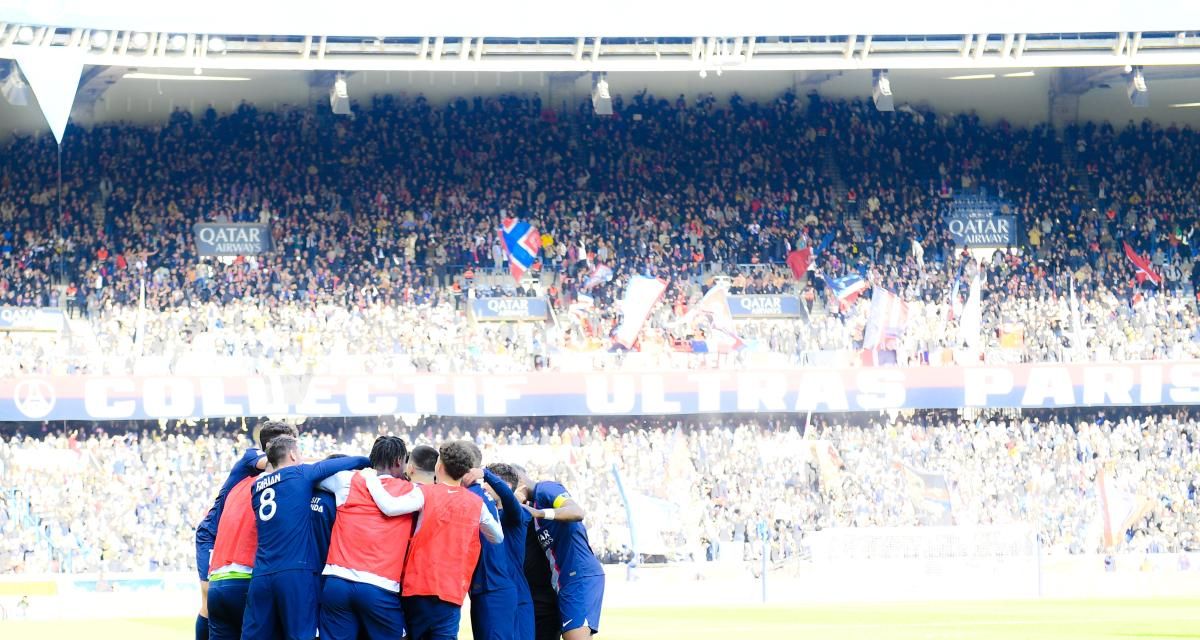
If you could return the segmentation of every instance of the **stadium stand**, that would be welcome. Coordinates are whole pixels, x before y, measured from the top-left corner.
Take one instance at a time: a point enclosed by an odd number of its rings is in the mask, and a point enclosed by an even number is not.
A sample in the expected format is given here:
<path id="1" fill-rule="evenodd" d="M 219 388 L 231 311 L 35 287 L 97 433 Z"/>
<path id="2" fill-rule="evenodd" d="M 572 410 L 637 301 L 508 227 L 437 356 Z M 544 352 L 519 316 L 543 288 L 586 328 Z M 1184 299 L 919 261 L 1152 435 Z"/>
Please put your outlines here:
<path id="1" fill-rule="evenodd" d="M 657 530 L 660 560 L 759 559 L 756 523 L 770 522 L 770 561 L 781 564 L 808 556 L 809 536 L 832 527 L 895 527 L 936 524 L 943 518 L 958 525 L 1034 524 L 1046 554 L 1094 553 L 1103 548 L 1100 491 L 1107 491 L 1113 517 L 1122 521 L 1112 552 L 1169 553 L 1200 550 L 1196 493 L 1200 478 L 1200 458 L 1193 444 L 1200 435 L 1200 419 L 1193 410 L 1129 410 L 1035 412 L 1026 416 L 966 419 L 950 412 L 922 412 L 907 418 L 814 416 L 807 428 L 793 416 L 645 419 L 546 418 L 468 423 L 432 418 L 410 428 L 390 419 L 377 422 L 310 421 L 304 437 L 308 455 L 367 448 L 378 431 L 395 431 L 413 442 L 437 442 L 467 436 L 479 444 L 487 460 L 525 461 L 532 472 L 568 481 L 588 512 L 589 532 L 595 553 L 606 563 L 630 559 L 628 521 L 610 470 L 617 464 L 627 484 L 674 504 L 679 525 Z M 35 427 L 0 442 L 0 476 L 6 488 L 0 510 L 0 573 L 185 570 L 190 562 L 192 529 L 226 472 L 220 463 L 236 458 L 239 442 L 220 423 L 145 427 L 117 422 L 85 433 Z M 913 488 L 914 477 L 943 479 L 945 496 L 930 498 L 924 485 Z M 946 513 L 931 513 L 928 506 L 940 500 Z"/>
<path id="2" fill-rule="evenodd" d="M 910 323 L 896 356 L 905 363 L 934 362 L 961 344 L 950 295 L 959 279 L 965 288 L 977 265 L 958 252 L 943 225 L 946 215 L 982 204 L 1019 218 L 1019 241 L 982 264 L 984 349 L 987 362 L 1192 358 L 1200 353 L 1194 292 L 1200 276 L 1194 254 L 1196 171 L 1193 132 L 1146 125 L 1076 127 L 1060 138 L 1049 128 L 1022 129 L 918 111 L 882 114 L 863 102 L 834 102 L 788 94 L 769 104 L 746 103 L 735 95 L 724 108 L 711 97 L 664 99 L 643 93 L 615 102 L 612 119 L 545 109 L 538 98 L 460 99 L 444 107 L 380 97 L 350 121 L 306 111 L 260 112 L 248 104 L 227 115 L 175 113 L 161 129 L 109 125 L 73 130 L 64 163 L 63 217 L 57 217 L 51 138 L 15 138 L 6 148 L 0 210 L 0 306 L 62 307 L 85 316 L 83 347 L 64 350 L 54 338 L 5 336 L 3 373 L 174 372 L 211 368 L 216 357 L 227 370 L 300 373 L 328 368 L 332 353 L 371 370 L 488 371 L 562 367 L 560 353 L 604 348 L 617 316 L 610 306 L 631 274 L 669 277 L 668 303 L 651 317 L 648 344 L 672 342 L 667 325 L 722 274 L 745 292 L 803 291 L 810 309 L 805 323 L 738 323 L 745 339 L 793 364 L 828 360 L 828 352 L 852 353 L 861 345 L 868 303 L 839 312 L 825 299 L 825 279 L 858 272 L 910 301 Z M 191 238 L 191 224 L 207 221 L 269 222 L 276 252 L 258 258 L 199 259 Z M 524 293 L 537 288 L 559 313 L 555 326 L 482 326 L 469 322 L 464 307 L 469 296 Z M 494 232 L 507 214 L 529 219 L 542 233 L 543 256 L 536 280 L 515 285 L 502 276 L 504 256 Z M 790 249 L 821 244 L 832 239 L 804 283 L 794 283 L 783 266 Z M 1149 258 L 1166 280 L 1155 292 L 1134 287 L 1124 242 Z M 616 278 L 589 291 L 596 303 L 577 315 L 568 313 L 589 274 L 588 264 L 611 264 Z M 1067 300 L 1074 279 L 1087 345 L 1072 344 Z M 601 357 L 595 366 L 619 366 Z"/>

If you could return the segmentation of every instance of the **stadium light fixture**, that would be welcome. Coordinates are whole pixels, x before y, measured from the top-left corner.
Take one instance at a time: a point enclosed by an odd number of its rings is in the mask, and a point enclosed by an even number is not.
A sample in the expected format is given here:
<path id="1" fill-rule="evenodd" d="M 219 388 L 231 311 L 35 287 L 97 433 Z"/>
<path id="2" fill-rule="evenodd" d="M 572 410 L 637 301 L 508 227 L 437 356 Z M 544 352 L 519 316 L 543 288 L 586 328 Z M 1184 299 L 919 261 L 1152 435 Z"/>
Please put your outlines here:
<path id="1" fill-rule="evenodd" d="M 168 49 L 172 51 L 182 51 L 186 44 L 186 39 L 184 35 L 180 34 L 176 34 L 171 36 L 168 42 Z"/>
<path id="2" fill-rule="evenodd" d="M 1008 78 L 1016 78 L 1033 77 L 1037 74 L 1032 70 L 1027 71 L 1008 73 L 1004 74 L 1003 77 Z"/>
<path id="3" fill-rule="evenodd" d="M 1149 100 L 1148 87 L 1142 71 L 1142 67 L 1135 67 L 1132 74 L 1129 78 L 1127 84 L 1127 95 L 1132 106 L 1136 108 L 1144 108 L 1149 106 Z"/>
<path id="4" fill-rule="evenodd" d="M 174 81 L 249 81 L 250 77 L 230 76 L 220 76 L 202 75 L 197 73 L 192 75 L 143 72 L 128 72 L 121 77 L 125 79 L 161 80 Z"/>
<path id="5" fill-rule="evenodd" d="M 991 72 L 987 74 L 973 74 L 947 77 L 946 80 L 972 80 L 993 79 L 997 76 Z"/>
<path id="6" fill-rule="evenodd" d="M 593 74 L 593 88 L 591 97 L 595 115 L 600 116 L 609 116 L 613 115 L 612 103 L 608 85 L 605 73 Z"/>
<path id="7" fill-rule="evenodd" d="M 873 80 L 872 99 L 877 110 L 882 112 L 893 111 L 895 110 L 893 97 L 887 70 L 875 70 L 873 73 Z"/>
<path id="8" fill-rule="evenodd" d="M 141 50 L 146 48 L 149 42 L 149 35 L 144 32 L 138 32 L 133 34 L 130 40 L 130 48 Z"/>
<path id="9" fill-rule="evenodd" d="M 1168 105 L 1169 108 L 1200 108 L 1200 102 L 1191 102 L 1187 103 L 1177 103 Z"/>
<path id="10" fill-rule="evenodd" d="M 211 53 L 220 53 L 225 51 L 226 47 L 225 41 L 219 36 L 211 36 L 208 41 L 208 48 Z"/>
<path id="11" fill-rule="evenodd" d="M 35 35 L 31 26 L 23 26 L 18 29 L 16 39 L 18 43 L 26 44 L 31 43 Z"/>
<path id="12" fill-rule="evenodd" d="M 105 31 L 95 31 L 91 36 L 90 40 L 92 47 L 99 49 L 106 47 L 109 41 L 109 34 Z"/>
<path id="13" fill-rule="evenodd" d="M 351 115 L 351 108 L 346 80 L 344 74 L 338 73 L 336 76 L 330 92 L 330 105 L 334 114 L 341 115 Z"/>

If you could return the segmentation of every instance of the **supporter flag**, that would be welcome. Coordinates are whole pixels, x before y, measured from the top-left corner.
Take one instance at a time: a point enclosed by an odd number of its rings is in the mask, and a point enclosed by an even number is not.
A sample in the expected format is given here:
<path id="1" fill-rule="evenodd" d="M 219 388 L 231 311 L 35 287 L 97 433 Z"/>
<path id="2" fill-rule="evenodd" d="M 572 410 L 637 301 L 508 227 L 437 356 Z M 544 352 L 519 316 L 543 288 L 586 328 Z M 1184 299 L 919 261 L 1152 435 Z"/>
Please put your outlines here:
<path id="1" fill-rule="evenodd" d="M 978 272 L 973 278 L 970 287 L 970 291 L 967 301 L 962 310 L 962 315 L 959 326 L 958 342 L 965 345 L 971 352 L 979 352 L 981 345 L 982 315 L 981 298 L 981 277 Z"/>
<path id="2" fill-rule="evenodd" d="M 951 495 L 948 480 L 944 474 L 918 470 L 906 464 L 900 464 L 909 497 L 917 511 L 921 524 L 928 526 L 950 526 L 954 524 Z"/>
<path id="3" fill-rule="evenodd" d="M 603 264 L 599 264 L 594 268 L 585 281 L 582 287 L 582 291 L 588 291 L 598 285 L 610 282 L 613 278 L 613 272 L 611 268 Z"/>
<path id="4" fill-rule="evenodd" d="M 903 334 L 908 321 L 908 304 L 897 295 L 882 287 L 876 286 L 873 290 L 870 312 L 864 331 L 863 348 L 871 350 L 883 349 L 894 350 L 899 339 Z"/>
<path id="5" fill-rule="evenodd" d="M 614 336 L 617 342 L 627 348 L 632 348 L 636 342 L 641 331 L 654 306 L 662 297 L 668 285 L 667 281 L 660 279 L 641 276 L 633 276 L 628 283 L 622 305 L 622 319 L 620 325 L 616 328 Z"/>
<path id="6" fill-rule="evenodd" d="M 912 246 L 912 253 L 915 260 L 922 269 L 925 265 L 924 258 L 924 249 L 920 242 L 914 237 L 911 242 Z"/>
<path id="7" fill-rule="evenodd" d="M 868 282 L 860 275 L 856 273 L 853 273 L 842 277 L 828 280 L 829 286 L 833 293 L 834 297 L 838 300 L 840 307 L 844 309 L 855 302 L 859 296 L 869 288 Z"/>
<path id="8" fill-rule="evenodd" d="M 1023 349 L 1025 345 L 1024 338 L 1024 330 L 1022 325 L 1015 323 L 1006 323 L 1000 327 L 999 336 L 1000 347 L 1004 349 Z"/>
<path id="9" fill-rule="evenodd" d="M 744 341 L 737 334 L 728 301 L 728 292 L 726 286 L 714 286 L 706 292 L 702 299 L 678 321 L 690 327 L 695 325 L 701 317 L 706 317 L 708 322 L 704 329 L 706 351 L 721 353 L 739 350 L 745 346 Z"/>
<path id="10" fill-rule="evenodd" d="M 950 297 L 950 320 L 957 318 L 961 318 L 963 311 L 963 303 L 959 293 L 961 286 L 961 278 L 957 276 L 952 285 Z"/>
<path id="11" fill-rule="evenodd" d="M 624 479 L 615 463 L 610 469 L 619 494 L 625 506 L 629 533 L 629 548 L 637 557 L 634 561 L 640 561 L 642 555 L 656 555 L 669 556 L 676 552 L 678 544 L 672 542 L 681 538 L 680 524 L 683 519 L 679 505 L 671 501 L 647 495 L 625 486 Z"/>
<path id="12" fill-rule="evenodd" d="M 1097 475 L 1096 482 L 1097 506 L 1098 510 L 1097 518 L 1101 526 L 1104 547 L 1107 549 L 1124 540 L 1125 533 L 1152 505 L 1149 501 L 1119 487 L 1114 483 L 1110 470 Z"/>
<path id="13" fill-rule="evenodd" d="M 794 276 L 798 280 L 803 280 L 807 271 L 812 263 L 813 252 L 810 246 L 805 248 L 789 252 L 786 261 Z"/>
<path id="14" fill-rule="evenodd" d="M 1124 251 L 1127 258 L 1136 266 L 1136 273 L 1135 277 L 1138 284 L 1142 283 L 1148 279 L 1157 286 L 1161 286 L 1162 282 L 1162 276 L 1153 270 L 1148 259 L 1140 255 L 1126 242 L 1124 243 Z"/>
<path id="15" fill-rule="evenodd" d="M 509 259 L 510 272 L 515 280 L 519 282 L 526 271 L 532 268 L 538 257 L 541 246 L 541 239 L 538 231 L 527 222 L 514 218 L 506 218 L 499 233 Z"/>

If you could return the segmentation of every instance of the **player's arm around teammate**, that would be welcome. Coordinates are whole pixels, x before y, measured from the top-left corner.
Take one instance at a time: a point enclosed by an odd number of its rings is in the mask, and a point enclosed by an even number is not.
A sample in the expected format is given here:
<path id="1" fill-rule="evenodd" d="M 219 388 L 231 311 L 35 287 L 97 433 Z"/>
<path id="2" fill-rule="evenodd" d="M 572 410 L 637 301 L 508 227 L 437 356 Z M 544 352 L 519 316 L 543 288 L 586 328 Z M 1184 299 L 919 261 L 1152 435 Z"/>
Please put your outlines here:
<path id="1" fill-rule="evenodd" d="M 266 468 L 267 458 L 263 452 L 270 440 L 279 435 L 297 435 L 296 427 L 277 421 L 271 421 L 263 424 L 258 430 L 256 439 L 261 449 L 252 448 L 247 450 L 230 471 L 205 517 L 195 531 L 196 561 L 200 584 L 201 605 L 195 624 L 195 640 L 209 640 L 209 623 L 208 598 L 210 565 L 217 534 L 217 528 L 222 515 L 226 498 L 230 491 L 245 478 L 255 476 Z"/>
<path id="2" fill-rule="evenodd" d="M 311 503 L 315 485 L 335 473 L 368 466 L 370 461 L 364 457 L 349 457 L 325 460 L 314 464 L 301 464 L 297 439 L 281 435 L 270 442 L 267 449 L 271 471 L 259 477 L 254 484 L 252 499 L 258 536 L 254 573 L 250 583 L 243 625 L 243 639 L 312 640 L 317 634 L 319 585 L 315 535 L 311 522 Z"/>
<path id="3" fill-rule="evenodd" d="M 413 512 L 418 511 L 424 503 L 422 492 L 402 475 L 408 452 L 404 440 L 394 436 L 383 436 L 376 440 L 370 455 L 371 467 L 358 472 L 341 472 L 324 481 L 321 486 L 335 495 L 337 512 L 328 555 L 324 562 L 319 635 L 322 640 L 397 640 L 405 634 L 406 624 L 400 601 L 400 585 L 404 572 L 409 540 L 413 531 Z M 378 485 L 388 499 L 387 512 L 377 503 L 367 487 L 368 483 Z"/>

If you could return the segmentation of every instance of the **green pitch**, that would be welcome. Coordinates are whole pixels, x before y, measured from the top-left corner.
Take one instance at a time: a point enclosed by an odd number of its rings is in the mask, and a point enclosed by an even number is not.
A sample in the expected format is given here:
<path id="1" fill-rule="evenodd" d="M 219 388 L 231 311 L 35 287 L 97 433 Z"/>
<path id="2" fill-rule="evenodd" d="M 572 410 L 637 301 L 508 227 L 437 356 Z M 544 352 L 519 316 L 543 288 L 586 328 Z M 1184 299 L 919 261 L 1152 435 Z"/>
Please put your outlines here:
<path id="1" fill-rule="evenodd" d="M 724 640 L 743 638 L 827 638 L 841 640 L 976 640 L 1151 639 L 1200 638 L 1200 600 L 1043 601 L 861 605 L 672 608 L 613 609 L 605 612 L 601 637 L 616 640 L 656 640 L 678 638 L 693 640 Z M 75 622 L 0 622 L 0 637 L 17 639 L 160 640 L 191 639 L 194 625 L 191 619 L 145 619 Z"/>

